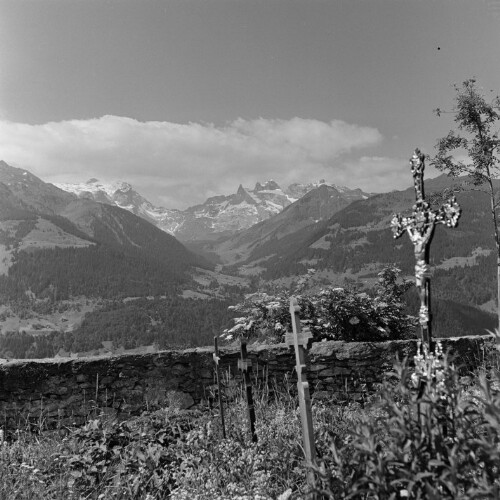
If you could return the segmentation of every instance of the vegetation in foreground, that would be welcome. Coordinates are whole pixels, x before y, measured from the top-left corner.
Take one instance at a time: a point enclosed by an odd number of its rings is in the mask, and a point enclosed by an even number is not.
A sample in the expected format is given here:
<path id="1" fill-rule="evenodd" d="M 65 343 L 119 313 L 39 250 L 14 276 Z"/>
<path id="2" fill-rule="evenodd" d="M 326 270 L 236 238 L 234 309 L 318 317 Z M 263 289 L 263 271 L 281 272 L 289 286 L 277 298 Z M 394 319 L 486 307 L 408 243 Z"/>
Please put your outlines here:
<path id="1" fill-rule="evenodd" d="M 7 499 L 201 499 L 265 499 L 312 498 L 305 482 L 306 471 L 301 443 L 301 430 L 296 398 L 290 388 L 276 387 L 274 391 L 258 387 L 256 406 L 258 443 L 251 443 L 247 433 L 245 405 L 241 394 L 226 406 L 227 439 L 222 439 L 219 416 L 215 410 L 183 412 L 171 407 L 124 422 L 109 421 L 103 416 L 89 421 L 84 427 L 52 433 L 29 434 L 17 431 L 0 445 L 0 498 Z M 315 473 L 318 499 L 500 499 L 500 378 L 498 368 L 498 353 L 493 351 L 476 374 L 462 377 L 448 357 L 440 354 L 416 357 L 414 369 L 405 361 L 396 362 L 393 380 L 386 380 L 378 394 L 365 401 L 338 407 L 320 400 L 313 403 L 314 430 L 319 459 Z M 427 383 L 428 388 L 420 398 L 419 391 Z"/>
<path id="2" fill-rule="evenodd" d="M 360 291 L 356 285 L 341 287 L 328 286 L 318 291 L 306 291 L 307 284 L 315 271 L 310 268 L 307 274 L 301 277 L 294 291 L 283 289 L 269 293 L 259 292 L 245 295 L 244 301 L 230 308 L 240 315 L 232 321 L 236 322 L 232 328 L 224 331 L 222 338 L 229 341 L 235 339 L 258 339 L 270 343 L 283 342 L 286 331 L 291 331 L 290 298 L 293 294 L 301 308 L 301 320 L 309 329 L 315 340 L 371 341 L 371 342 L 412 338 L 415 334 L 416 318 L 408 314 L 404 295 L 414 285 L 408 280 L 399 278 L 402 271 L 394 265 L 388 265 L 378 275 L 378 285 L 372 290 Z"/>

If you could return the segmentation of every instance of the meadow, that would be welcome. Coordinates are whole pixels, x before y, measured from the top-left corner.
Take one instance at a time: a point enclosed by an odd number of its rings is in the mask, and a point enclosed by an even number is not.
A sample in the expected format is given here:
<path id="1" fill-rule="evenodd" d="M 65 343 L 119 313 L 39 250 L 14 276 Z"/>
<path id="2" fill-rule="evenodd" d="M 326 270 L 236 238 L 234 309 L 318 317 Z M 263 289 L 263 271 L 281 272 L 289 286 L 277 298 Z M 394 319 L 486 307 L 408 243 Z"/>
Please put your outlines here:
<path id="1" fill-rule="evenodd" d="M 361 402 L 348 401 L 341 406 L 313 398 L 312 408 L 317 456 L 314 491 L 307 485 L 298 405 L 294 380 L 265 387 L 254 381 L 257 443 L 252 443 L 248 432 L 246 405 L 243 390 L 224 402 L 226 435 L 223 439 L 217 404 L 198 410 L 180 410 L 173 400 L 169 407 L 121 422 L 110 419 L 97 407 L 83 427 L 48 430 L 42 420 L 37 429 L 18 429 L 1 437 L 0 454 L 0 499 L 6 499 L 197 499 L 290 499 L 294 498 L 349 499 L 500 499 L 500 354 L 495 344 L 479 363 L 475 373 L 463 373 L 446 353 L 424 354 L 410 360 L 395 360 L 394 371 L 376 392 Z"/>

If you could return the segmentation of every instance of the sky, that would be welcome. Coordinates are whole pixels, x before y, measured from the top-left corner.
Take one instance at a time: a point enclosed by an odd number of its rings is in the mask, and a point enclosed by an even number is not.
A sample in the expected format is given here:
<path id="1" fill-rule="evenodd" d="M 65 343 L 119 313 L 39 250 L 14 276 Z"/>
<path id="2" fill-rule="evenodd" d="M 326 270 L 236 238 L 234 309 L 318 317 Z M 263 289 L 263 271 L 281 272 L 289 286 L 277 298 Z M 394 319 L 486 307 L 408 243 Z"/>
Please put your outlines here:
<path id="1" fill-rule="evenodd" d="M 294 182 L 326 181 L 375 193 L 406 188 L 412 183 L 408 160 L 416 146 L 432 156 L 436 142 L 453 127 L 453 114 L 434 115 L 434 108 L 452 110 L 455 85 L 475 76 L 486 97 L 500 95 L 500 0 L 0 0 L 0 158 L 13 166 L 24 168 L 48 182 L 84 182 L 92 177 L 104 181 L 127 181 L 153 203 L 170 208 L 184 208 L 204 201 L 209 196 L 234 193 L 240 184 L 250 188 L 271 178 L 284 187 Z M 427 177 L 439 174 L 428 166 Z"/>

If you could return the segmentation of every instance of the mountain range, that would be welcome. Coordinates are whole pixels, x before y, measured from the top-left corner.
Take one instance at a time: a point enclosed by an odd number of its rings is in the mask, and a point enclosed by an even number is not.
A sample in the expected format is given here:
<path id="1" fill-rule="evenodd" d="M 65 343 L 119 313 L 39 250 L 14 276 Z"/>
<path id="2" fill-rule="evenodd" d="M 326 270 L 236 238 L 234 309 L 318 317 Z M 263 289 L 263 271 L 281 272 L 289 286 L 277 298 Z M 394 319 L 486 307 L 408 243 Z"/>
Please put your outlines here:
<path id="1" fill-rule="evenodd" d="M 278 216 L 231 237 L 218 242 L 211 247 L 215 252 L 227 257 L 224 263 L 230 265 L 260 266 L 264 277 L 273 278 L 304 272 L 307 268 L 313 266 L 319 270 L 326 269 L 337 272 L 351 271 L 355 273 L 372 268 L 374 264 L 396 262 L 408 275 L 413 273 L 414 257 L 412 245 L 406 235 L 397 240 L 393 240 L 390 222 L 395 213 L 410 214 L 415 200 L 414 188 L 375 195 L 367 199 L 355 201 L 317 221 L 307 220 L 292 230 L 288 230 L 291 220 L 300 220 L 296 213 L 307 200 L 307 196 L 284 211 Z M 448 267 L 446 262 L 455 259 L 465 259 L 480 254 L 474 261 L 484 259 L 493 251 L 494 243 L 489 210 L 489 199 L 486 193 L 474 191 L 463 191 L 456 194 L 463 212 L 457 228 L 450 229 L 438 224 L 431 248 L 431 261 L 434 265 Z M 441 199 L 435 195 L 458 184 L 445 175 L 426 181 L 426 192 L 439 203 Z M 229 256 L 224 250 L 229 247 L 233 250 Z M 252 241 L 250 252 L 246 245 L 248 240 Z"/>
<path id="2" fill-rule="evenodd" d="M 12 259 L 12 252 L 21 249 L 51 248 L 105 246 L 129 254 L 141 253 L 160 262 L 171 269 L 172 274 L 177 274 L 188 267 L 194 265 L 205 267 L 207 263 L 201 258 L 186 250 L 184 246 L 173 237 L 129 212 L 114 206 L 78 197 L 42 180 L 25 170 L 12 167 L 1 160 L 0 165 L 0 228 L 0 244 L 10 249 L 4 248 L 4 259 Z"/>
<path id="3" fill-rule="evenodd" d="M 225 265 L 231 265 L 239 262 L 251 264 L 254 255 L 257 259 L 270 257 L 265 252 L 260 256 L 260 250 L 302 229 L 315 226 L 320 222 L 328 219 L 354 201 L 368 199 L 367 195 L 358 190 L 340 190 L 335 186 L 324 183 L 305 191 L 305 194 L 295 202 L 276 215 L 232 235 L 219 237 L 216 241 L 202 241 L 189 246 L 198 251 L 215 255 L 217 261 Z"/>
<path id="4" fill-rule="evenodd" d="M 221 195 L 209 198 L 203 203 L 192 206 L 184 210 L 170 209 L 155 206 L 141 195 L 127 182 L 104 183 L 92 178 L 84 184 L 57 184 L 56 186 L 81 198 L 118 206 L 141 217 L 184 242 L 212 240 L 231 235 L 238 231 L 246 229 L 279 213 L 309 192 L 322 186 L 330 187 L 338 198 L 338 207 L 345 206 L 354 200 L 365 199 L 371 195 L 358 189 L 351 189 L 328 184 L 323 180 L 316 183 L 302 184 L 295 183 L 283 190 L 273 179 L 263 183 L 257 182 L 253 190 L 240 185 L 235 193 L 230 195 Z"/>
<path id="5" fill-rule="evenodd" d="M 105 184 L 93 179 L 82 185 L 51 185 L 24 170 L 0 162 L 0 329 L 0 352 L 40 353 L 90 349 L 111 338 L 128 348 L 150 342 L 165 346 L 202 344 L 219 332 L 230 318 L 226 309 L 260 280 L 286 287 L 313 266 L 317 284 L 340 284 L 354 280 L 368 286 L 376 282 L 378 273 L 385 264 L 396 263 L 409 278 L 413 275 L 414 258 L 412 245 L 406 236 L 394 241 L 389 225 L 394 212 L 409 213 L 414 202 L 414 188 L 375 195 L 327 183 L 295 184 L 283 190 L 276 182 L 257 183 L 253 190 L 240 186 L 235 194 L 218 196 L 182 211 L 157 208 L 126 183 Z M 437 331 L 443 334 L 481 333 L 484 328 L 494 328 L 494 317 L 488 313 L 496 297 L 494 249 L 487 195 L 463 190 L 456 195 L 464 211 L 457 229 L 438 227 L 431 249 L 433 294 L 439 314 Z M 454 186 L 447 176 L 426 180 L 426 191 L 438 204 L 441 192 Z M 40 332 L 52 335 L 49 345 L 41 348 Z M 416 298 L 408 297 L 409 304 L 417 308 Z"/>

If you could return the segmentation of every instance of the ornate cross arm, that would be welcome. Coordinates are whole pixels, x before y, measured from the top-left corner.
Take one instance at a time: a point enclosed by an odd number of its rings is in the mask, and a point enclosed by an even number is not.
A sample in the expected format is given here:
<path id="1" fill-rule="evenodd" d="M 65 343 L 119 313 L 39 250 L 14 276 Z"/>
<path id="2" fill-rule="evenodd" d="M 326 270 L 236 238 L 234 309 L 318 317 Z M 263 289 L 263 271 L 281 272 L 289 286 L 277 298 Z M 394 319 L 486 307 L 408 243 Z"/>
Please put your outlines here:
<path id="1" fill-rule="evenodd" d="M 415 253 L 421 253 L 424 247 L 430 244 L 436 224 L 444 224 L 448 227 L 456 227 L 461 213 L 461 209 L 457 202 L 456 198 L 453 196 L 437 210 L 432 210 L 426 201 L 419 201 L 413 207 L 413 215 L 405 217 L 398 214 L 394 215 L 391 221 L 391 227 L 394 238 L 399 238 L 406 231 L 415 247 Z"/>
<path id="2" fill-rule="evenodd" d="M 406 230 L 415 248 L 415 254 L 421 254 L 430 242 L 433 235 L 437 218 L 437 213 L 431 210 L 427 202 L 423 201 L 418 201 L 413 207 L 413 212 L 412 216 L 404 217 L 398 214 L 393 217 L 391 224 L 394 238 L 399 238 Z"/>
<path id="3" fill-rule="evenodd" d="M 455 196 L 452 196 L 440 207 L 436 213 L 436 222 L 445 224 L 448 227 L 456 227 L 461 214 L 461 209 L 457 201 Z"/>
<path id="4" fill-rule="evenodd" d="M 395 214 L 391 221 L 391 227 L 394 239 L 401 237 L 410 225 L 411 221 L 410 217 L 404 217 L 399 214 Z"/>

